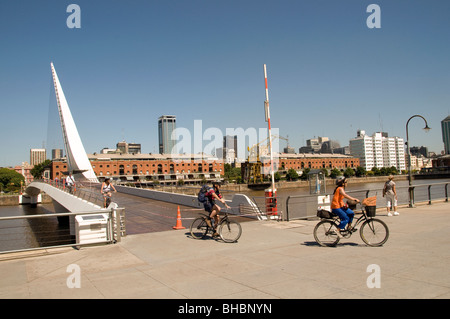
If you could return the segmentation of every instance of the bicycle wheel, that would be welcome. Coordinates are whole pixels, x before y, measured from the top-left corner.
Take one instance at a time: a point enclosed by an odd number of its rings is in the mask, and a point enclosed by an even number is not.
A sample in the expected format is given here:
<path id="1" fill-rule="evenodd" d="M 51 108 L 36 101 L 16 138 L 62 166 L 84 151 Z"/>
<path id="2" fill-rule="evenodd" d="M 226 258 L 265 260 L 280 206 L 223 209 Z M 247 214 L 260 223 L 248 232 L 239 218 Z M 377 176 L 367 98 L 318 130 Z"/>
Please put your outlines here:
<path id="1" fill-rule="evenodd" d="M 319 245 L 329 247 L 336 246 L 340 239 L 340 238 L 337 234 L 337 225 L 333 221 L 329 220 L 321 220 L 315 227 L 313 232 L 315 240 Z"/>
<path id="2" fill-rule="evenodd" d="M 360 231 L 360 235 L 362 239 L 367 245 L 372 246 L 380 246 L 384 244 L 387 240 L 389 236 L 389 230 L 387 225 L 383 221 L 376 219 L 371 218 L 365 221 L 361 226 Z"/>
<path id="3" fill-rule="evenodd" d="M 194 239 L 201 239 L 205 237 L 208 231 L 208 227 L 203 217 L 198 217 L 200 218 L 195 219 L 192 224 L 191 223 L 190 230 L 191 234 Z"/>
<path id="4" fill-rule="evenodd" d="M 237 222 L 232 220 L 226 220 L 220 224 L 219 227 L 219 234 L 221 238 L 224 242 L 230 243 L 235 242 L 240 238 L 242 231 L 241 225 Z"/>

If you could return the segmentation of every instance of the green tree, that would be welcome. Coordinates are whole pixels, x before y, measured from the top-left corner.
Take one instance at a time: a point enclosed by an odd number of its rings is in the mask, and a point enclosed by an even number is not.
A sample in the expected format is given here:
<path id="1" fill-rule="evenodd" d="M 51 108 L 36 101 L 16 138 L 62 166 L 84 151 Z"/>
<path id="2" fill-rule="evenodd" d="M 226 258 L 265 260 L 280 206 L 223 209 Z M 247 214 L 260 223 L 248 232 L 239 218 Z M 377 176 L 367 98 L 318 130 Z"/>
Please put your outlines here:
<path id="1" fill-rule="evenodd" d="M 374 167 L 370 170 L 372 171 L 374 176 L 381 176 L 381 172 L 380 169 L 376 168 L 378 167 Z"/>
<path id="2" fill-rule="evenodd" d="M 15 191 L 21 188 L 21 183 L 25 183 L 25 179 L 24 176 L 17 172 L 13 170 L 6 168 L 0 168 L 0 181 L 1 187 L 3 191 Z"/>
<path id="3" fill-rule="evenodd" d="M 47 159 L 43 162 L 39 164 L 37 164 L 32 168 L 30 172 L 36 180 L 42 178 L 42 175 L 46 167 L 51 165 L 52 161 Z"/>
<path id="4" fill-rule="evenodd" d="M 342 175 L 340 170 L 336 168 L 333 168 L 330 173 L 330 177 L 332 178 L 336 178 L 338 176 Z"/>
<path id="5" fill-rule="evenodd" d="M 389 168 L 389 174 L 396 175 L 398 175 L 399 174 L 398 169 L 394 166 L 393 166 Z"/>
<path id="6" fill-rule="evenodd" d="M 298 180 L 299 176 L 295 169 L 291 168 L 290 168 L 287 173 L 286 175 L 286 179 L 290 181 L 293 181 Z"/>
<path id="7" fill-rule="evenodd" d="M 357 177 L 361 177 L 366 176 L 367 173 L 365 168 L 364 168 L 360 166 L 359 166 L 356 168 L 356 172 L 355 173 Z"/>
<path id="8" fill-rule="evenodd" d="M 280 175 L 279 171 L 276 171 L 274 174 L 274 179 L 277 183 L 281 178 L 281 173 Z"/>
<path id="9" fill-rule="evenodd" d="M 301 180 L 306 180 L 308 179 L 308 175 L 310 171 L 310 168 L 304 168 L 303 171 L 302 175 L 300 177 Z"/>
<path id="10" fill-rule="evenodd" d="M 346 178 L 351 177 L 355 175 L 355 171 L 351 168 L 349 167 L 344 171 L 344 175 Z"/>

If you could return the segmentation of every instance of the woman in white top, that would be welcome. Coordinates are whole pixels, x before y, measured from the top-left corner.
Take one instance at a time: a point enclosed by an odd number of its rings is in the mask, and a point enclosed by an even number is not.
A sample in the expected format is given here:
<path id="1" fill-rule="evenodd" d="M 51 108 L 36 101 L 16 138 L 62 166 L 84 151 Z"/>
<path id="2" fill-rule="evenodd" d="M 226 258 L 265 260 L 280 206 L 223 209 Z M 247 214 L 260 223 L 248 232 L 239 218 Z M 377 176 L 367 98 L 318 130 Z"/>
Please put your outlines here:
<path id="1" fill-rule="evenodd" d="M 103 196 L 104 202 L 104 208 L 108 208 L 106 207 L 108 206 L 110 201 L 111 201 L 112 191 L 117 192 L 113 185 L 110 182 L 110 178 L 108 177 L 106 177 L 104 182 L 102 184 L 101 188 L 101 192 Z"/>
<path id="2" fill-rule="evenodd" d="M 395 182 L 393 182 L 393 175 L 389 175 L 389 180 L 385 183 L 383 191 L 383 197 L 386 197 L 386 204 L 388 216 L 392 216 L 392 213 L 390 212 L 391 204 L 393 207 L 395 216 L 398 216 L 399 214 L 397 211 L 397 194 L 395 186 Z"/>

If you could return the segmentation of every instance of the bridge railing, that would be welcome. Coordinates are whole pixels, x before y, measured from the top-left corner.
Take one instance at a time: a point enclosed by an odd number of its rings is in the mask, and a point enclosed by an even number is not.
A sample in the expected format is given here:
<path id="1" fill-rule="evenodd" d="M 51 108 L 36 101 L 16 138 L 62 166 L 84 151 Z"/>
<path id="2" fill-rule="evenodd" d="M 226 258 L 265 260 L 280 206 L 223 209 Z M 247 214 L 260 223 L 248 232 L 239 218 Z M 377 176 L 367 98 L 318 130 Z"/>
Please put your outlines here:
<path id="1" fill-rule="evenodd" d="M 398 200 L 398 206 L 404 206 L 416 203 L 425 203 L 432 204 L 433 201 L 442 200 L 448 203 L 448 182 L 436 183 L 407 186 L 397 187 L 396 188 Z M 286 210 L 285 219 L 287 221 L 295 219 L 306 219 L 316 217 L 318 205 L 318 195 L 295 195 L 286 197 L 285 212 Z M 373 196 L 377 196 L 377 208 L 386 207 L 385 200 L 382 196 L 383 190 L 381 189 L 364 189 L 360 190 L 345 191 L 353 197 L 361 199 Z M 413 198 L 409 199 L 409 190 L 411 187 Z M 329 195 L 331 201 L 333 194 L 323 194 L 325 195 Z"/>
<path id="2" fill-rule="evenodd" d="M 97 183 L 83 182 L 76 182 L 75 187 L 71 188 L 66 185 L 64 180 L 54 180 L 46 179 L 44 180 L 36 180 L 43 183 L 44 182 L 53 186 L 63 191 L 74 195 L 79 198 L 100 206 L 103 207 L 103 197 L 100 191 L 99 185 Z"/>
<path id="3" fill-rule="evenodd" d="M 0 217 L 0 254 L 38 250 L 66 247 L 78 247 L 86 245 L 101 244 L 110 244 L 120 242 L 122 237 L 125 236 L 124 208 L 113 208 L 110 210 L 102 210 L 86 212 L 68 213 L 58 213 L 18 216 L 12 216 Z M 83 236 L 71 235 L 69 223 L 63 227 L 60 221 L 65 218 L 73 218 L 75 223 L 75 217 L 81 215 L 94 217 L 101 214 L 107 214 L 105 230 L 105 236 L 101 237 L 97 240 L 81 242 L 79 240 Z M 100 225 L 94 224 L 90 229 L 97 230 Z"/>

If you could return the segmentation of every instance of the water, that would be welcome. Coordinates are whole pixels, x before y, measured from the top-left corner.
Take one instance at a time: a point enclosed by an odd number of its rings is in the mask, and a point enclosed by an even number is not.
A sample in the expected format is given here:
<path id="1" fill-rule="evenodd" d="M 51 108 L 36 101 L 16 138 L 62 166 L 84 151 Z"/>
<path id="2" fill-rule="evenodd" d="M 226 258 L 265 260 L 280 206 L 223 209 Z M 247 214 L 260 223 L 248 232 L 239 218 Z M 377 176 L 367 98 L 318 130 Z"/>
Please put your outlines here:
<path id="1" fill-rule="evenodd" d="M 58 224 L 57 217 L 53 216 L 48 218 L 41 218 L 10 220 L 0 221 L 0 252 L 6 251 L 51 246 L 56 245 L 73 243 L 68 226 L 62 226 Z M 35 209 L 28 205 L 6 206 L 0 206 L 0 217 L 19 216 L 43 214 L 53 214 L 53 204 L 39 204 Z"/>

